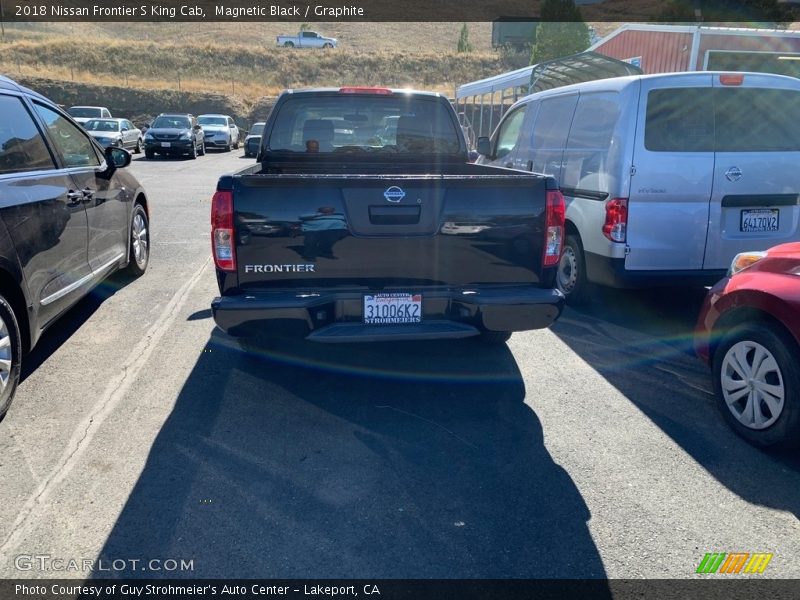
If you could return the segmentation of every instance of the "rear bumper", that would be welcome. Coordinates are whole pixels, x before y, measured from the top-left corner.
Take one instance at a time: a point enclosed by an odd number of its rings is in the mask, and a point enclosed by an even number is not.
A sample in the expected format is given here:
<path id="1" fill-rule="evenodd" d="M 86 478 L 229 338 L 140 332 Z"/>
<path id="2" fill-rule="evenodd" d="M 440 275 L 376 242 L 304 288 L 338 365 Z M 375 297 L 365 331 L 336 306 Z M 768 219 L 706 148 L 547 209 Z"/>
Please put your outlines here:
<path id="1" fill-rule="evenodd" d="M 204 138 L 204 146 L 215 147 L 224 147 L 228 146 L 232 144 L 232 140 L 230 138 L 218 137 L 211 138 Z"/>
<path id="2" fill-rule="evenodd" d="M 194 143 L 193 140 L 174 140 L 169 142 L 170 146 L 165 148 L 160 141 L 145 141 L 145 150 L 163 154 L 186 153 L 190 152 Z"/>
<path id="3" fill-rule="evenodd" d="M 585 253 L 586 273 L 589 280 L 595 283 L 611 287 L 632 289 L 639 288 L 676 286 L 677 287 L 702 286 L 713 285 L 727 274 L 725 270 L 630 270 L 625 268 L 625 260 L 621 258 L 611 258 L 589 252 Z"/>
<path id="4" fill-rule="evenodd" d="M 497 331 L 522 331 L 549 327 L 560 316 L 565 299 L 559 291 L 526 286 L 423 290 L 423 323 L 411 325 L 366 325 L 362 323 L 363 295 L 367 290 L 327 292 L 311 294 L 291 291 L 251 293 L 214 298 L 211 307 L 215 322 L 221 329 L 234 336 L 256 336 L 286 334 L 304 336 L 313 341 L 328 342 L 376 341 L 398 339 L 447 339 L 468 337 L 479 334 L 482 330 Z"/>

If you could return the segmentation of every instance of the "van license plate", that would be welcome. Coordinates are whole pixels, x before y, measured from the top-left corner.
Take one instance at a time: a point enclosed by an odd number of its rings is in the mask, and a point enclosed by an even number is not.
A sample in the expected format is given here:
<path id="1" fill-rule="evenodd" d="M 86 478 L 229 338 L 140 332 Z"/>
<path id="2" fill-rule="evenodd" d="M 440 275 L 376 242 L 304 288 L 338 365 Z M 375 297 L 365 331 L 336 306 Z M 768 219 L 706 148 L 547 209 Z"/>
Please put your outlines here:
<path id="1" fill-rule="evenodd" d="M 779 231 L 779 209 L 750 209 L 741 211 L 740 226 L 740 231 L 751 233 Z"/>
<path id="2" fill-rule="evenodd" d="M 413 324 L 422 322 L 422 295 L 409 293 L 380 293 L 372 295 L 364 295 L 363 312 L 363 320 L 365 324 Z"/>

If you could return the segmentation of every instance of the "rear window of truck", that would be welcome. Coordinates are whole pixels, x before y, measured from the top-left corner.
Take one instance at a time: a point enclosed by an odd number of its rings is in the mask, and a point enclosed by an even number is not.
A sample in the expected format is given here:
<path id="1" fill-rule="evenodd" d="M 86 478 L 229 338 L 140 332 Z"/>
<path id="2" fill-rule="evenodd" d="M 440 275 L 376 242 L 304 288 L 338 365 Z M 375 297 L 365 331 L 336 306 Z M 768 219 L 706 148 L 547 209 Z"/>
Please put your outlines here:
<path id="1" fill-rule="evenodd" d="M 337 95 L 299 96 L 288 98 L 279 108 L 267 144 L 270 151 L 282 151 L 306 153 L 379 153 L 413 155 L 436 154 L 457 154 L 462 151 L 458 130 L 447 106 L 433 98 L 417 97 L 401 94 L 362 96 L 342 93 Z"/>

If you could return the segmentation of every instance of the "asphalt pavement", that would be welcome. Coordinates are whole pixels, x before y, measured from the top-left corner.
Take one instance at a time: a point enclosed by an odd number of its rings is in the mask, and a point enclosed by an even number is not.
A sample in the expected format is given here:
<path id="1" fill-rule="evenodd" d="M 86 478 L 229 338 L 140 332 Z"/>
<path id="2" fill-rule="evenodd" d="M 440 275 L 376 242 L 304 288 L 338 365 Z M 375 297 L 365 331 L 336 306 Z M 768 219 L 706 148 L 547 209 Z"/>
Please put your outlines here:
<path id="1" fill-rule="evenodd" d="M 602 292 L 589 308 L 567 311 L 552 329 L 515 334 L 507 345 L 492 348 L 475 341 L 319 346 L 302 340 L 266 343 L 246 351 L 214 327 L 208 305 L 217 292 L 209 240 L 210 199 L 218 176 L 253 163 L 235 152 L 208 154 L 195 160 L 135 158 L 130 168 L 148 191 L 151 211 L 151 263 L 142 279 L 113 275 L 48 332 L 27 361 L 15 402 L 0 428 L 0 577 L 22 577 L 519 578 L 555 577 L 689 578 L 707 552 L 768 552 L 774 555 L 762 577 L 800 578 L 800 458 L 795 454 L 761 452 L 734 436 L 715 411 L 708 370 L 691 352 L 691 331 L 703 291 Z"/>

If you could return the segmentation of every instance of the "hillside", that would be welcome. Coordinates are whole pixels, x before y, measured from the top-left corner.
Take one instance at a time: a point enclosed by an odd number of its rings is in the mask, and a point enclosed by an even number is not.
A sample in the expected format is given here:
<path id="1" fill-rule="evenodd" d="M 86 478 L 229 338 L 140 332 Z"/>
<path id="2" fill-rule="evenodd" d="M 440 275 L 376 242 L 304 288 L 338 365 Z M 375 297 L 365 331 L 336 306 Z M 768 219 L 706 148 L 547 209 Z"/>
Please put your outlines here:
<path id="1" fill-rule="evenodd" d="M 491 23 L 469 23 L 474 52 L 466 54 L 455 53 L 461 23 L 314 23 L 319 32 L 339 38 L 341 47 L 331 51 L 276 48 L 275 35 L 297 31 L 298 23 L 195 23 L 27 23 L 7 24 L 0 45 L 0 72 L 37 87 L 61 104 L 100 104 L 115 108 L 122 114 L 145 115 L 162 110 L 178 110 L 181 105 L 219 107 L 246 121 L 260 117 L 269 99 L 288 87 L 371 85 L 431 89 L 452 95 L 457 85 L 520 66 L 491 48 Z M 221 104 L 213 98 L 226 98 Z"/>

